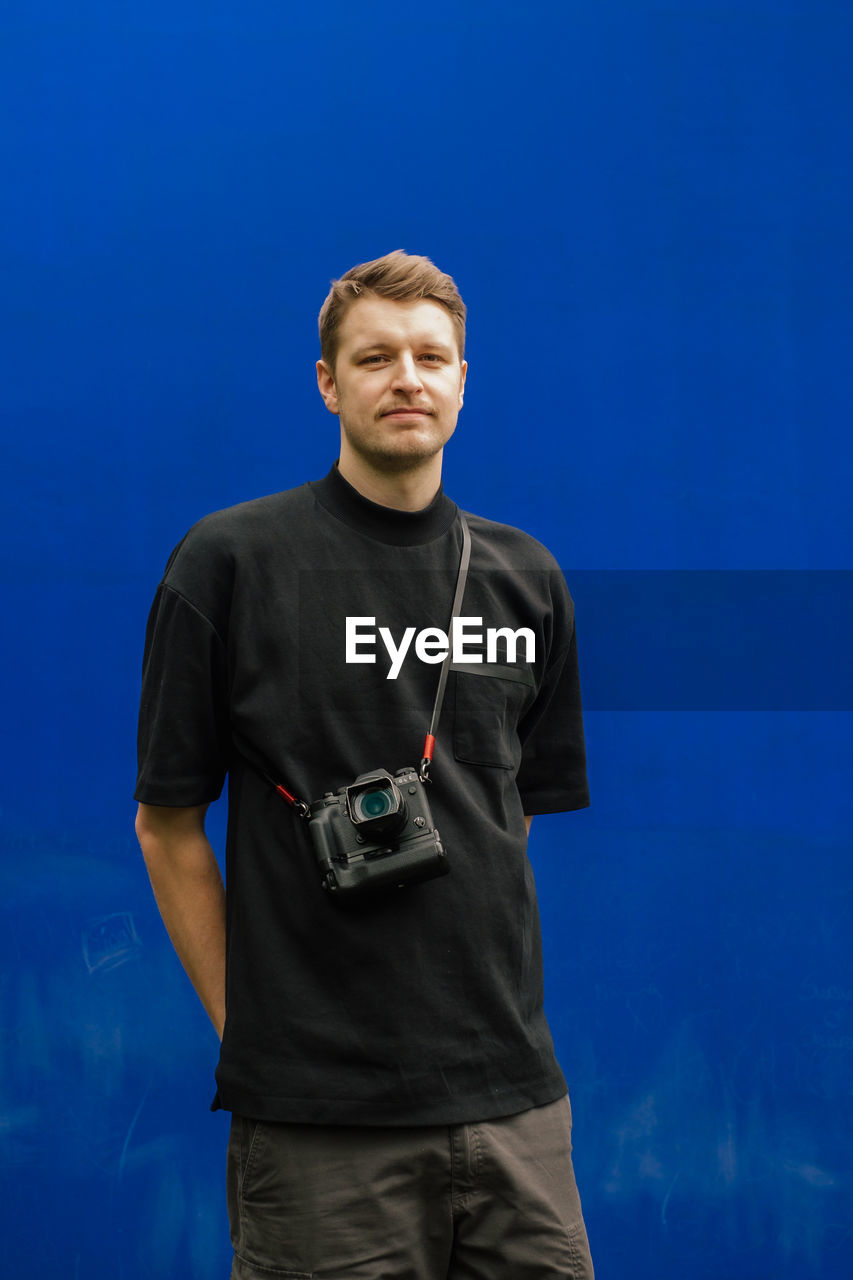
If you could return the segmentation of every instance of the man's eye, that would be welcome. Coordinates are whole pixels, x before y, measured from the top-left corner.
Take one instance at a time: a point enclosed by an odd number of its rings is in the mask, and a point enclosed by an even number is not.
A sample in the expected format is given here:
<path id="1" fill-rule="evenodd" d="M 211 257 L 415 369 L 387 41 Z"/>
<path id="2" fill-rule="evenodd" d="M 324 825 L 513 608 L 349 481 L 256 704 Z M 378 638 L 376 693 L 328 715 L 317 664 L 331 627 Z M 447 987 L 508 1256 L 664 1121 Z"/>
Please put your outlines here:
<path id="1" fill-rule="evenodd" d="M 363 359 L 360 363 L 365 365 L 372 364 L 377 364 L 383 361 L 385 357 L 378 355 L 372 355 L 374 356 L 369 356 Z"/>
<path id="2" fill-rule="evenodd" d="M 442 358 L 438 355 L 433 353 L 424 353 L 421 358 L 427 362 L 436 363 L 440 363 Z"/>

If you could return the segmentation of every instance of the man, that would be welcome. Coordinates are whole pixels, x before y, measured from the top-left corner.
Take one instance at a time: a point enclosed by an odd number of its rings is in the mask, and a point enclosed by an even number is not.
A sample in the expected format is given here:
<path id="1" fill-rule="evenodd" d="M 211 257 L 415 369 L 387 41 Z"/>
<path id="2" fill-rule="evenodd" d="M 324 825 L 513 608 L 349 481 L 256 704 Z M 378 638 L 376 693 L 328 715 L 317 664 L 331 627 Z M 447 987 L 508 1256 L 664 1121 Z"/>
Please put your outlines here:
<path id="1" fill-rule="evenodd" d="M 441 488 L 442 450 L 455 428 L 465 386 L 464 305 L 452 280 L 425 258 L 396 253 L 352 269 L 334 284 L 320 314 L 319 389 L 327 408 L 340 419 L 340 458 L 325 479 L 208 516 L 192 529 L 169 560 L 148 624 L 140 720 L 137 830 L 158 904 L 175 947 L 222 1040 L 215 1105 L 232 1111 L 228 1185 L 235 1278 L 282 1275 L 400 1280 L 518 1280 L 593 1276 L 570 1158 L 570 1109 L 542 1009 L 541 949 L 534 887 L 525 847 L 531 816 L 588 804 L 572 607 L 561 573 L 545 548 L 517 530 L 468 515 L 467 524 Z M 228 774 L 227 898 L 204 829 L 205 810 Z M 386 775 L 357 787 L 356 777 L 376 771 Z M 447 680 L 434 725 L 440 671 Z"/>

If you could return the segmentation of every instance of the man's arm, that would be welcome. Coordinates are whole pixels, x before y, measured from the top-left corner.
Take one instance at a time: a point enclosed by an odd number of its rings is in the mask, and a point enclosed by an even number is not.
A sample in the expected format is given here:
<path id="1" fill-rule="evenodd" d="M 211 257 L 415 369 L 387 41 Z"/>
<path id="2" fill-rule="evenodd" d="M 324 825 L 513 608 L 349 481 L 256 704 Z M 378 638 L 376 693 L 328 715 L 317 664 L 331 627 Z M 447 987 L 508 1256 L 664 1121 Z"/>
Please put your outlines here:
<path id="1" fill-rule="evenodd" d="M 532 820 L 533 815 L 525 815 L 524 821 L 525 821 L 528 836 L 529 836 Z"/>
<path id="2" fill-rule="evenodd" d="M 216 859 L 205 833 L 204 822 L 207 806 L 173 808 L 140 804 L 135 826 L 158 907 L 174 947 L 220 1038 L 223 1033 L 225 1017 L 225 891 Z"/>

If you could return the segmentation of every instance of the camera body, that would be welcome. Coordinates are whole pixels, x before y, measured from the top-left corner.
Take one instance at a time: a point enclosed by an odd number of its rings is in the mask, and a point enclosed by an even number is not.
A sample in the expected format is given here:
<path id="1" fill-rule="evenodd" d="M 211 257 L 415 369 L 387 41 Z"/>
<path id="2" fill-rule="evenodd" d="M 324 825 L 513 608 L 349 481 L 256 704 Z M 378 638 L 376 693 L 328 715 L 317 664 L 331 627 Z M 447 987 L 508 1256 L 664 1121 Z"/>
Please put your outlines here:
<path id="1" fill-rule="evenodd" d="M 414 768 L 407 767 L 392 775 L 382 769 L 359 775 L 354 783 L 327 794 L 309 806 L 309 827 L 325 890 L 339 899 L 361 898 L 376 892 L 423 881 L 447 874 L 450 868 L 438 831 L 434 826 L 423 782 Z"/>

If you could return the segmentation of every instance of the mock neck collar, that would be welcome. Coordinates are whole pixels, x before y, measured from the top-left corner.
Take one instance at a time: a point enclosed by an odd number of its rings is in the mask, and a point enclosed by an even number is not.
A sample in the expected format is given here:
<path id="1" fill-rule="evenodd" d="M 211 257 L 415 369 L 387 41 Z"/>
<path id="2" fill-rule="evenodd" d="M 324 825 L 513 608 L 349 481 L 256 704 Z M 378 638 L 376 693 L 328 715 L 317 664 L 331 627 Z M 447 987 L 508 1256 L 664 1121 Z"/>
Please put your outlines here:
<path id="1" fill-rule="evenodd" d="M 316 499 L 326 510 L 352 528 L 378 541 L 393 545 L 416 545 L 430 542 L 447 532 L 456 519 L 457 507 L 444 493 L 441 485 L 433 501 L 422 510 L 410 511 L 382 506 L 366 498 L 342 477 L 336 463 L 322 480 L 308 482 Z"/>

